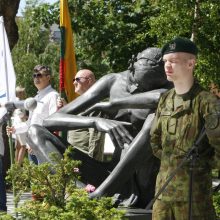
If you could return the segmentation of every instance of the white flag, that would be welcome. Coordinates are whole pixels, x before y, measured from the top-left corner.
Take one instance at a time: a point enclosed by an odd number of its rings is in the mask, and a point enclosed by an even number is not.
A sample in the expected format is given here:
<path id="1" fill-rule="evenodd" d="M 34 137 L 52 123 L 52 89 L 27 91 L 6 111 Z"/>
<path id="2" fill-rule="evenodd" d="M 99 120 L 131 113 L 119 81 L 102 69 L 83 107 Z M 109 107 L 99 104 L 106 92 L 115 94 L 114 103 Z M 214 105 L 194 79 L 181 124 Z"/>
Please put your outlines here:
<path id="1" fill-rule="evenodd" d="M 0 20 L 0 103 L 4 103 L 8 101 L 14 101 L 16 97 L 15 92 L 16 82 L 16 78 L 14 69 L 11 56 L 7 35 L 5 30 L 4 25 L 3 17 L 1 15 Z M 6 113 L 6 109 L 4 108 L 0 108 L 0 119 Z"/>

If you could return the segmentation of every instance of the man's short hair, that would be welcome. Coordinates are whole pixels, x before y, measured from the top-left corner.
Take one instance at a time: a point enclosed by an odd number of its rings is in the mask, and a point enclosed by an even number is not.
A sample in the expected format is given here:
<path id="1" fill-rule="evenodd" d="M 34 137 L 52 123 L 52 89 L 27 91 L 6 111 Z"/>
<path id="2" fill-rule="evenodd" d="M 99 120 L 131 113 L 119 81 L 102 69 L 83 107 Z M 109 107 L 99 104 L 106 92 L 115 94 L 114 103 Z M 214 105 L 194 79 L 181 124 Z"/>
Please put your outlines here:
<path id="1" fill-rule="evenodd" d="M 48 66 L 42 65 L 36 65 L 34 68 L 34 72 L 43 72 L 44 74 L 51 75 L 51 70 Z"/>

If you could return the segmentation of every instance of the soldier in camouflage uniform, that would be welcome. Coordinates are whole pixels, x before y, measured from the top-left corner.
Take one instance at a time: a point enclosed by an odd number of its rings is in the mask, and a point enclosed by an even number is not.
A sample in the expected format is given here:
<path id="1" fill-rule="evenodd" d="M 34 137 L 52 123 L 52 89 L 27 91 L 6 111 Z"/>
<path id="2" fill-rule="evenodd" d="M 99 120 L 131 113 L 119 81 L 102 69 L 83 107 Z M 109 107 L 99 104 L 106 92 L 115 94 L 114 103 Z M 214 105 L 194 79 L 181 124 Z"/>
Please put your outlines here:
<path id="1" fill-rule="evenodd" d="M 195 164 L 193 180 L 192 209 L 192 220 L 215 220 L 215 214 L 212 202 L 212 188 L 211 169 L 215 160 L 215 166 L 220 167 L 220 128 L 219 121 L 220 105 L 217 97 L 203 89 L 195 80 L 193 76 L 193 72 L 196 61 L 197 49 L 196 45 L 188 39 L 182 38 L 175 38 L 164 46 L 162 50 L 166 74 L 168 80 L 174 82 L 174 88 L 165 93 L 161 98 L 158 107 L 156 115 L 151 131 L 151 144 L 154 155 L 161 160 L 161 165 L 156 184 L 157 191 L 161 188 L 170 175 L 183 159 L 198 137 L 205 124 L 207 134 L 202 140 L 198 150 L 199 156 Z M 156 201 L 153 207 L 153 220 L 184 220 L 188 219 L 189 207 L 189 180 L 190 178 L 189 161 L 185 162 L 183 167 L 179 169 L 177 173 Z"/>

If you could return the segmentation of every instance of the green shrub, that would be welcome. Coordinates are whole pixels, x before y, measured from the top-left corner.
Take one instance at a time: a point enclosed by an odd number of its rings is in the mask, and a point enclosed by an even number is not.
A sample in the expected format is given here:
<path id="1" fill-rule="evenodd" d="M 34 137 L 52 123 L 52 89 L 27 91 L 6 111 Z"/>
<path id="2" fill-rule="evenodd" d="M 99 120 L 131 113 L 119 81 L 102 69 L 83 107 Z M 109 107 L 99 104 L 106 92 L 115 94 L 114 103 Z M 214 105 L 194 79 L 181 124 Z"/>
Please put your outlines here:
<path id="1" fill-rule="evenodd" d="M 219 192 L 215 192 L 217 193 L 214 193 L 213 197 L 213 201 L 216 213 L 218 220 L 220 217 L 220 193 Z"/>
<path id="2" fill-rule="evenodd" d="M 13 220 L 14 219 L 11 215 L 7 214 L 4 212 L 0 212 L 0 220 Z"/>
<path id="3" fill-rule="evenodd" d="M 7 179 L 16 183 L 14 188 L 17 195 L 14 202 L 18 202 L 22 193 L 23 192 L 31 189 L 31 191 L 41 198 L 41 201 L 27 201 L 16 210 L 22 215 L 22 219 L 44 220 L 66 220 L 70 219 L 79 220 L 100 220 L 110 219 L 117 220 L 122 219 L 124 212 L 113 207 L 112 198 L 89 199 L 88 194 L 85 189 L 78 189 L 75 184 L 81 179 L 77 168 L 80 167 L 80 162 L 72 160 L 68 156 L 72 148 L 69 148 L 65 153 L 61 161 L 56 154 L 52 154 L 51 157 L 52 164 L 46 163 L 37 166 L 25 161 L 22 167 L 16 164 L 9 170 Z"/>

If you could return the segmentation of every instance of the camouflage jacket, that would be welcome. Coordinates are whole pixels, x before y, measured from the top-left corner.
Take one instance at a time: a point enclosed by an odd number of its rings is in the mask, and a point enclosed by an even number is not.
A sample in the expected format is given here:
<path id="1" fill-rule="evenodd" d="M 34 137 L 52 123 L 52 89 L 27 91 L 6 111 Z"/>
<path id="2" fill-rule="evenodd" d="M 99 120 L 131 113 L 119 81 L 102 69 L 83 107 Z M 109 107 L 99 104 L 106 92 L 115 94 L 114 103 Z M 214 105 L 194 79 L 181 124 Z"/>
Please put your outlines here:
<path id="1" fill-rule="evenodd" d="M 204 193 L 209 199 L 211 195 L 211 166 L 216 156 L 217 165 L 220 169 L 219 157 L 220 159 L 220 133 L 219 116 L 216 114 L 220 112 L 220 106 L 217 97 L 203 90 L 196 82 L 188 93 L 180 96 L 176 94 L 174 89 L 172 89 L 163 95 L 160 100 L 153 125 L 151 131 L 151 144 L 154 155 L 160 159 L 161 159 L 161 165 L 157 180 L 156 189 L 159 190 L 173 171 L 180 163 L 189 150 L 193 145 L 198 137 L 204 125 L 211 132 L 202 141 L 198 148 L 199 156 L 196 162 L 194 171 L 193 192 L 193 199 L 196 201 L 203 199 Z M 161 195 L 159 198 L 164 200 L 181 201 L 188 201 L 189 179 L 189 160 L 183 166 L 178 172 Z M 178 101 L 177 106 L 174 102 L 177 96 Z"/>

